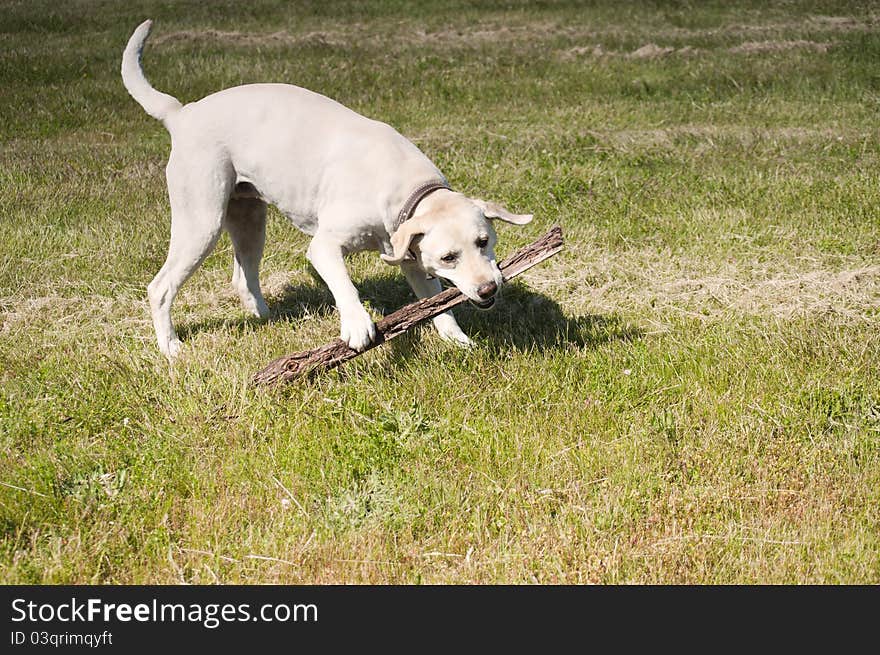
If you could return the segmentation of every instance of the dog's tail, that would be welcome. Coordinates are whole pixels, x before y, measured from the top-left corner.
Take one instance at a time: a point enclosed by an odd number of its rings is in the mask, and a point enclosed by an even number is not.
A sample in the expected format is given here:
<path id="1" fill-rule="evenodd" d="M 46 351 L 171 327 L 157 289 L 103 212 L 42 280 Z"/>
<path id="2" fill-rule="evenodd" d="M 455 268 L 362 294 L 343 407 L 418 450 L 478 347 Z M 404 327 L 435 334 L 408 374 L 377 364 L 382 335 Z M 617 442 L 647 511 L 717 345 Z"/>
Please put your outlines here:
<path id="1" fill-rule="evenodd" d="M 158 91 L 152 87 L 144 75 L 140 62 L 143 47 L 149 35 L 152 25 L 152 20 L 147 20 L 138 26 L 130 38 L 123 54 L 121 72 L 124 85 L 130 94 L 144 109 L 148 114 L 159 120 L 166 122 L 167 118 L 182 107 L 181 103 L 175 98 L 169 95 Z"/>

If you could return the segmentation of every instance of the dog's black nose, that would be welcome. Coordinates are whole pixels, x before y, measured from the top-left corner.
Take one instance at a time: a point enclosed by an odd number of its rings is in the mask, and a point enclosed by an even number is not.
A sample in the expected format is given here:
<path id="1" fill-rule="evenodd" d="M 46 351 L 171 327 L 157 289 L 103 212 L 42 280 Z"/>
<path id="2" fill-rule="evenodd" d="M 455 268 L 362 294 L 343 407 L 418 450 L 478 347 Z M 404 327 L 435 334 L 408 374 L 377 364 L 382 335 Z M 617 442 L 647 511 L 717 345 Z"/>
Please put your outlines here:
<path id="1" fill-rule="evenodd" d="M 493 297 L 497 290 L 497 284 L 493 281 L 480 285 L 477 289 L 477 295 L 482 299 L 487 299 Z"/>

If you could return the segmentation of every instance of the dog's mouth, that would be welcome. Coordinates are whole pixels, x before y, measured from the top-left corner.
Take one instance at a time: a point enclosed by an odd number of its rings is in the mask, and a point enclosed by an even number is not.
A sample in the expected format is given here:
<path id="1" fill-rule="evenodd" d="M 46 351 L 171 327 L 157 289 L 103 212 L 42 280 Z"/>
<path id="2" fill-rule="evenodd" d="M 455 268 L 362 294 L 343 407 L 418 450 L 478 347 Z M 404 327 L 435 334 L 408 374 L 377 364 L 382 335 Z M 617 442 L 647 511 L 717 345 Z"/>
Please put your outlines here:
<path id="1" fill-rule="evenodd" d="M 495 305 L 496 301 L 496 297 L 494 296 L 484 301 L 477 301 L 470 299 L 469 300 L 470 303 L 479 309 L 484 310 L 490 309 Z"/>
<path id="2" fill-rule="evenodd" d="M 488 310 L 495 306 L 497 295 L 485 300 L 479 301 L 468 297 L 468 302 L 474 306 L 481 310 Z M 444 287 L 449 288 L 453 288 L 455 286 L 450 280 L 443 278 L 439 278 Z"/>

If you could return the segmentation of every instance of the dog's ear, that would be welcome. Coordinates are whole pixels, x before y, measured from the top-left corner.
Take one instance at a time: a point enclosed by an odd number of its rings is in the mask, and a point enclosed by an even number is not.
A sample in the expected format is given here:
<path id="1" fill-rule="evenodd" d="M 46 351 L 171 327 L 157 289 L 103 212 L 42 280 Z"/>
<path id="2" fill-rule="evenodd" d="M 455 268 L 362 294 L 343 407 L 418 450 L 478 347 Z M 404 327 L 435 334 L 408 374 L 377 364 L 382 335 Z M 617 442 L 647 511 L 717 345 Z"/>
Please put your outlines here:
<path id="1" fill-rule="evenodd" d="M 479 199 L 471 199 L 471 201 L 483 211 L 485 217 L 489 219 L 493 219 L 497 218 L 509 223 L 517 225 L 524 225 L 529 223 L 533 218 L 533 214 L 514 214 L 496 203 L 486 201 Z"/>
<path id="2" fill-rule="evenodd" d="M 398 265 L 406 259 L 413 259 L 409 254 L 410 247 L 413 240 L 424 235 L 426 227 L 425 221 L 421 218 L 407 220 L 397 229 L 391 237 L 391 244 L 393 248 L 393 255 L 380 254 L 380 258 L 389 265 Z"/>

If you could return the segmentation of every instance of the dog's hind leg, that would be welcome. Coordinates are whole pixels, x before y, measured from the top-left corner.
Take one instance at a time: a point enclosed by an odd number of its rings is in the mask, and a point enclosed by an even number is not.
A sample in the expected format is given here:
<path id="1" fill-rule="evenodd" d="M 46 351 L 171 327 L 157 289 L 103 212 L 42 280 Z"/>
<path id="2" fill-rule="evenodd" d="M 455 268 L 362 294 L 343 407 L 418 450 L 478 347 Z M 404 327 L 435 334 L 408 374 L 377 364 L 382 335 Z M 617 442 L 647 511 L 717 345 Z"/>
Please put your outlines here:
<path id="1" fill-rule="evenodd" d="M 211 159 L 195 164 L 176 161 L 173 152 L 166 171 L 172 217 L 169 249 L 166 261 L 148 287 L 148 295 L 159 349 L 170 359 L 177 354 L 181 345 L 173 326 L 170 313 L 172 303 L 179 289 L 214 248 L 220 233 L 234 174 L 228 163 L 220 159 Z"/>
<path id="2" fill-rule="evenodd" d="M 264 319 L 268 317 L 269 311 L 260 289 L 259 280 L 259 267 L 264 248 L 266 233 L 266 203 L 258 198 L 233 198 L 228 203 L 224 224 L 230 236 L 234 251 L 232 284 L 247 311 L 256 316 Z"/>

